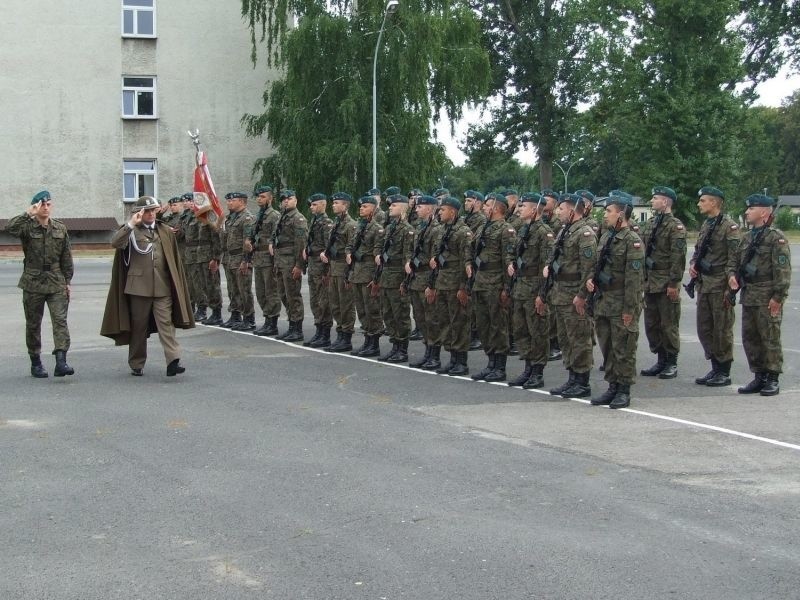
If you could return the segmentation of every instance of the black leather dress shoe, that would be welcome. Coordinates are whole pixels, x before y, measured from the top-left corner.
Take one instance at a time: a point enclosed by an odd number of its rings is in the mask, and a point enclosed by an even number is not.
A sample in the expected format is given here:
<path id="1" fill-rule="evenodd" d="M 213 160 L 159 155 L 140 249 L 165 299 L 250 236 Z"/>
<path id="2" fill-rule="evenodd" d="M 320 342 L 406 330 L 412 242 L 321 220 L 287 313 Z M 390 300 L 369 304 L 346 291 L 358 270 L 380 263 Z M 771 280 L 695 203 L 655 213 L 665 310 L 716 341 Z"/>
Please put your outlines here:
<path id="1" fill-rule="evenodd" d="M 141 368 L 132 368 L 131 371 L 131 375 L 139 377 L 143 376 L 143 369 Z"/>
<path id="2" fill-rule="evenodd" d="M 167 365 L 167 369 L 166 376 L 174 376 L 178 374 L 184 373 L 186 369 L 178 363 L 180 359 L 175 359 Z"/>

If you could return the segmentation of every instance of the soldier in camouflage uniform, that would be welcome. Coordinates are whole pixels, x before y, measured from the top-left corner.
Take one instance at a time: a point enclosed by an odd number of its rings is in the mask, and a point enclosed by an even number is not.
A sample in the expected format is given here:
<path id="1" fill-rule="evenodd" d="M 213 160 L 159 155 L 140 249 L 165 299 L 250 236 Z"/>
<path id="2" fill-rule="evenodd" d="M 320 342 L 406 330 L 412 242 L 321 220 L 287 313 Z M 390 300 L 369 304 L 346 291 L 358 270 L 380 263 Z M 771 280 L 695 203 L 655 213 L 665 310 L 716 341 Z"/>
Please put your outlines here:
<path id="1" fill-rule="evenodd" d="M 179 226 L 180 215 L 183 209 L 183 199 L 179 196 L 174 196 L 168 202 L 169 211 L 164 214 L 161 218 L 161 220 L 173 229 L 173 233 L 177 233 Z"/>
<path id="2" fill-rule="evenodd" d="M 501 194 L 489 194 L 484 205 L 487 222 L 475 239 L 473 274 L 474 282 L 471 292 L 479 335 L 483 349 L 488 358 L 487 366 L 470 377 L 474 380 L 497 381 L 505 381 L 507 357 L 509 352 L 509 310 L 510 298 L 507 293 L 509 279 L 506 271 L 508 266 L 514 259 L 514 252 L 516 241 L 516 231 L 505 221 L 508 208 L 506 198 Z"/>
<path id="3" fill-rule="evenodd" d="M 520 217 L 517 210 L 520 197 L 518 191 L 514 189 L 505 189 L 502 193 L 506 198 L 509 208 L 506 217 L 506 222 L 516 229 L 515 230 L 518 234 L 523 224 L 523 221 Z"/>
<path id="4" fill-rule="evenodd" d="M 554 236 L 557 236 L 562 226 L 561 221 L 556 214 L 556 208 L 559 198 L 559 194 L 549 189 L 544 189 L 541 193 L 544 205 L 543 222 L 550 227 Z M 548 361 L 562 360 L 562 351 L 559 343 L 556 314 L 555 310 L 548 310 L 549 314 L 548 326 L 550 351 Z"/>
<path id="5" fill-rule="evenodd" d="M 229 301 L 229 308 L 230 318 L 219 326 L 229 328 L 242 322 L 241 312 L 241 308 L 238 303 L 239 299 L 234 295 L 236 287 L 234 280 L 236 274 L 228 268 L 227 237 L 227 231 L 230 224 L 235 215 L 231 207 L 234 201 L 229 194 L 225 196 L 226 203 L 226 207 L 229 211 L 224 220 L 223 225 L 218 232 L 220 243 L 221 252 L 220 257 L 220 263 L 224 269 L 227 293 Z M 180 245 L 180 237 L 176 236 L 178 239 Z"/>
<path id="6" fill-rule="evenodd" d="M 440 214 L 442 227 L 438 228 L 432 242 L 433 251 L 429 265 L 431 272 L 426 278 L 427 284 L 425 292 L 426 300 L 435 312 L 433 323 L 430 333 L 430 343 L 439 346 L 443 346 L 450 354 L 450 362 L 436 369 L 436 373 L 457 376 L 468 375 L 469 325 L 469 297 L 466 291 L 467 274 L 471 275 L 472 263 L 472 231 L 458 215 L 462 204 L 455 198 L 448 196 L 442 200 Z"/>
<path id="7" fill-rule="evenodd" d="M 433 330 L 438 328 L 435 322 L 436 313 L 426 301 L 425 291 L 430 270 L 429 262 L 433 254 L 433 240 L 441 226 L 436 219 L 437 201 L 433 196 L 423 195 L 417 199 L 416 207 L 417 219 L 417 226 L 413 228 L 414 235 L 411 261 L 405 265 L 406 276 L 403 285 L 404 293 L 409 293 L 415 322 L 418 326 L 425 345 L 425 354 L 420 358 L 408 364 L 412 367 L 428 370 L 436 370 L 441 366 L 440 357 L 441 346 L 433 343 L 432 336 Z"/>
<path id="8" fill-rule="evenodd" d="M 658 186 L 653 188 L 651 204 L 654 214 L 644 226 L 642 236 L 645 249 L 645 298 L 644 319 L 645 331 L 651 352 L 657 354 L 657 362 L 651 367 L 640 372 L 643 376 L 657 376 L 663 380 L 677 377 L 677 360 L 680 347 L 679 325 L 681 312 L 680 287 L 686 263 L 686 231 L 683 223 L 672 214 L 672 206 L 677 200 L 677 193 L 669 187 Z"/>
<path id="9" fill-rule="evenodd" d="M 60 377 L 74 374 L 74 369 L 67 364 L 66 355 L 70 347 L 70 337 L 67 319 L 73 273 L 73 264 L 67 227 L 61 222 L 50 217 L 52 203 L 50 193 L 43 190 L 34 196 L 27 211 L 9 220 L 5 231 L 10 235 L 20 239 L 24 257 L 23 273 L 17 286 L 23 290 L 23 305 L 26 322 L 26 344 L 31 363 L 31 375 L 36 378 L 49 377 L 40 360 L 41 344 L 41 323 L 45 305 L 47 305 L 52 323 L 56 364 L 53 376 Z"/>
<path id="10" fill-rule="evenodd" d="M 542 285 L 542 273 L 552 249 L 554 237 L 550 228 L 540 219 L 544 208 L 540 194 L 526 193 L 521 196 L 520 216 L 522 224 L 515 249 L 515 260 L 508 268 L 508 275 L 517 279 L 512 291 L 513 305 L 512 321 L 514 336 L 521 356 L 525 361 L 525 367 L 520 376 L 508 383 L 509 386 L 521 386 L 526 389 L 543 388 L 543 371 L 549 357 L 549 308 L 543 304 L 537 309 L 532 299 L 536 297 Z"/>
<path id="11" fill-rule="evenodd" d="M 297 209 L 297 198 L 294 190 L 287 189 L 282 192 L 282 214 L 271 239 L 270 252 L 274 258 L 280 296 L 285 303 L 289 326 L 286 332 L 275 338 L 291 342 L 303 342 L 302 326 L 304 315 L 304 306 L 301 292 L 304 261 L 303 257 L 308 227 L 306 219 Z"/>
<path id="12" fill-rule="evenodd" d="M 381 254 L 375 258 L 376 271 L 373 277 L 372 292 L 381 294 L 381 309 L 386 330 L 392 344 L 391 351 L 379 357 L 380 361 L 396 363 L 408 361 L 408 348 L 410 329 L 410 302 L 408 296 L 401 293 L 400 286 L 405 276 L 404 267 L 411 257 L 413 246 L 413 230 L 406 220 L 408 203 L 407 197 L 398 194 L 389 197 L 389 220 L 381 240 Z"/>
<path id="13" fill-rule="evenodd" d="M 206 312 L 208 304 L 204 272 L 207 268 L 208 262 L 208 253 L 206 248 L 201 254 L 200 249 L 200 236 L 201 222 L 191 210 L 183 219 L 182 229 L 185 248 L 184 266 L 192 300 L 196 308 L 194 315 L 195 321 L 200 321 L 206 318 Z"/>
<path id="14" fill-rule="evenodd" d="M 416 208 L 418 200 L 423 194 L 420 190 L 414 189 L 409 192 L 408 197 L 409 198 L 407 222 L 416 230 L 420 223 L 420 219 L 417 213 Z M 423 338 L 417 323 L 417 313 L 412 299 L 412 312 L 414 325 L 409 337 L 409 341 L 417 341 Z"/>
<path id="15" fill-rule="evenodd" d="M 376 201 L 375 207 L 375 212 L 372 218 L 375 222 L 382 226 L 386 224 L 387 216 L 385 211 L 381 207 L 382 198 L 386 197 L 382 195 L 380 189 L 376 188 L 373 188 L 368 191 L 366 195 L 372 196 Z"/>
<path id="16" fill-rule="evenodd" d="M 319 341 L 323 331 L 327 332 L 326 341 L 330 345 L 330 331 L 332 324 L 332 307 L 329 293 L 330 285 L 329 266 L 320 259 L 326 248 L 327 240 L 334 225 L 333 220 L 326 214 L 327 204 L 327 195 L 320 193 L 314 193 L 308 198 L 311 220 L 308 224 L 308 231 L 302 255 L 305 262 L 308 281 L 310 308 L 314 319 L 315 333 L 312 338 L 303 342 L 303 346 L 308 346 Z"/>
<path id="17" fill-rule="evenodd" d="M 464 222 L 470 229 L 473 235 L 472 238 L 474 243 L 475 238 L 486 222 L 486 216 L 483 212 L 484 196 L 482 193 L 474 190 L 467 190 L 464 194 L 465 199 L 464 204 L 465 213 L 463 218 Z M 468 309 L 470 325 L 470 351 L 479 350 L 482 348 L 475 319 L 474 307 L 474 303 L 470 303 Z"/>
<path id="18" fill-rule="evenodd" d="M 749 367 L 755 378 L 750 383 L 738 389 L 741 394 L 759 393 L 763 396 L 771 396 L 779 394 L 779 375 L 782 371 L 783 360 L 781 340 L 781 329 L 783 306 L 787 298 L 791 281 L 791 268 L 789 244 L 784 234 L 770 225 L 775 204 L 774 198 L 755 193 L 747 198 L 745 217 L 752 229 L 745 234 L 737 256 L 737 271 L 729 273 L 729 287 L 733 290 L 741 290 L 742 320 L 742 340 Z"/>
<path id="19" fill-rule="evenodd" d="M 329 294 L 332 313 L 337 325 L 337 338 L 332 345 L 330 341 L 330 326 L 326 331 L 321 344 L 327 343 L 326 351 L 335 352 L 353 351 L 352 338 L 355 325 L 355 309 L 352 286 L 348 286 L 345 278 L 347 269 L 346 256 L 346 247 L 352 243 L 355 236 L 356 224 L 349 214 L 349 209 L 352 198 L 348 193 L 338 192 L 333 195 L 333 211 L 337 220 L 325 236 L 325 246 L 320 252 L 319 257 L 327 266 L 327 276 L 330 280 Z M 366 338 L 361 350 L 365 350 L 368 344 Z"/>
<path id="20" fill-rule="evenodd" d="M 589 376 L 593 364 L 592 351 L 592 320 L 586 309 L 588 294 L 584 284 L 592 276 L 596 261 L 597 240 L 593 231 L 583 218 L 583 199 L 578 195 L 567 194 L 560 198 L 557 210 L 562 228 L 566 228 L 561 256 L 552 265 L 554 284 L 548 298 L 540 298 L 544 303 L 550 305 L 556 313 L 558 338 L 563 355 L 563 362 L 570 375 L 564 384 L 550 390 L 551 394 L 569 397 L 586 397 L 591 395 Z M 546 267 L 542 275 L 547 278 L 550 270 Z"/>
<path id="21" fill-rule="evenodd" d="M 252 231 L 252 236 L 245 241 L 245 249 L 253 266 L 256 293 L 256 297 L 264 319 L 264 324 L 252 333 L 259 336 L 271 336 L 278 335 L 277 321 L 280 314 L 281 302 L 274 270 L 274 260 L 269 251 L 269 242 L 280 218 L 280 213 L 272 207 L 273 194 L 271 186 L 263 185 L 258 187 L 254 190 L 259 208 Z"/>
<path id="22" fill-rule="evenodd" d="M 381 255 L 384 228 L 372 218 L 378 203 L 374 196 L 366 195 L 359 200 L 359 212 L 360 218 L 353 236 L 345 249 L 347 267 L 345 273 L 345 283 L 352 288 L 352 293 L 357 313 L 365 335 L 365 346 L 350 353 L 359 356 L 371 357 L 379 355 L 379 341 L 383 327 L 381 312 L 380 296 L 371 294 L 371 284 L 375 266 L 374 260 Z"/>
<path id="23" fill-rule="evenodd" d="M 606 203 L 605 220 L 606 229 L 601 240 L 597 269 L 586 283 L 586 288 L 594 297 L 594 317 L 598 340 L 605 364 L 605 379 L 609 384 L 608 390 L 602 395 L 591 400 L 591 405 L 607 405 L 612 409 L 624 408 L 630 405 L 630 387 L 635 381 L 635 366 L 641 308 L 644 267 L 644 254 L 643 243 L 637 234 L 630 229 L 628 222 L 633 210 L 633 197 L 624 192 L 613 190 Z"/>
<path id="24" fill-rule="evenodd" d="M 728 216 L 723 214 L 724 193 L 718 188 L 710 186 L 700 189 L 698 205 L 700 212 L 706 219 L 701 228 L 694 254 L 690 262 L 689 272 L 692 279 L 696 277 L 697 301 L 697 331 L 707 359 L 711 360 L 712 368 L 705 376 L 694 379 L 696 384 L 717 387 L 731 385 L 730 370 L 733 360 L 733 329 L 735 313 L 727 298 L 728 286 L 728 273 L 735 272 L 741 233 L 738 225 Z M 698 253 L 704 241 L 710 234 L 708 251 L 702 259 L 698 260 Z"/>
<path id="25" fill-rule="evenodd" d="M 226 195 L 226 199 L 230 200 L 232 214 L 226 225 L 226 244 L 225 249 L 226 261 L 226 272 L 231 273 L 228 282 L 232 287 L 231 291 L 233 303 L 240 307 L 241 315 L 241 321 L 232 325 L 231 329 L 235 331 L 251 331 L 255 329 L 255 320 L 252 287 L 252 273 L 251 264 L 245 260 L 245 241 L 251 237 L 255 219 L 247 208 L 247 194 L 240 192 L 234 192 Z"/>
<path id="26" fill-rule="evenodd" d="M 216 229 L 210 223 L 199 221 L 197 256 L 200 267 L 200 285 L 204 288 L 208 306 L 213 312 L 201 322 L 206 325 L 219 325 L 223 322 L 221 317 L 222 303 L 219 267 L 221 256 L 220 238 Z"/>

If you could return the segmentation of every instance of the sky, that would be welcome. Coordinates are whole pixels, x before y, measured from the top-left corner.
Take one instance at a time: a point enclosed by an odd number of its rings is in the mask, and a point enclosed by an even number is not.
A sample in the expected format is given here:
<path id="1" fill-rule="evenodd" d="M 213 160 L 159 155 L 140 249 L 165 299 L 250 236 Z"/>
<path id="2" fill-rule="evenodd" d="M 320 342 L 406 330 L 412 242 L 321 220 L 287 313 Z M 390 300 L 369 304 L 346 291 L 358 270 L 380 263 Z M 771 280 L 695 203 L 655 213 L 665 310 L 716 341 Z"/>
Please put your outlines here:
<path id="1" fill-rule="evenodd" d="M 459 166 L 464 164 L 466 157 L 457 146 L 463 143 L 469 127 L 474 124 L 487 120 L 487 116 L 481 117 L 480 110 L 467 108 L 464 112 L 464 117 L 455 124 L 455 136 L 450 136 L 450 122 L 443 113 L 442 119 L 436 128 L 438 141 L 444 144 L 448 155 L 455 165 Z M 791 75 L 786 67 L 776 77 L 761 84 L 756 88 L 761 98 L 754 104 L 762 106 L 780 106 L 783 100 L 800 88 L 800 75 Z M 515 156 L 521 163 L 528 165 L 534 165 L 536 161 L 536 156 L 533 150 L 521 150 Z"/>

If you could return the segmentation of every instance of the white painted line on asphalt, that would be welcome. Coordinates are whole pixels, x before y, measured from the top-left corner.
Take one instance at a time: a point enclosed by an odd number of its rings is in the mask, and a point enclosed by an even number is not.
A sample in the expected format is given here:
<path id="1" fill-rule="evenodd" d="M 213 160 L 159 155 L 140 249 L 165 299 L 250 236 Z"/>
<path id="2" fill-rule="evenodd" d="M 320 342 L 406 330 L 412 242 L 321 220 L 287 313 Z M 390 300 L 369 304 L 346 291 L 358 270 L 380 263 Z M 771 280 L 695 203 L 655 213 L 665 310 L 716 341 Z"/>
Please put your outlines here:
<path id="1" fill-rule="evenodd" d="M 615 410 L 689 426 L 765 443 L 794 450 L 800 451 L 800 444 L 796 444 L 707 424 L 629 408 L 615 409 Z M 439 375 L 433 371 L 427 371 L 409 366 L 404 364 L 380 362 L 372 358 L 353 356 L 348 353 L 332 353 L 316 348 L 306 347 L 295 343 L 278 340 L 273 337 L 255 336 L 250 332 L 237 332 L 218 327 L 206 326 L 210 329 L 218 329 L 251 336 L 297 348 L 328 355 L 340 356 L 363 361 L 383 366 L 404 369 L 420 374 L 425 374 L 448 378 L 454 380 L 463 380 L 472 383 L 479 383 L 499 386 L 508 389 L 506 382 L 494 382 L 474 381 L 468 376 L 457 376 Z M 552 395 L 546 391 L 537 389 L 531 390 L 524 390 L 515 386 L 516 390 L 536 393 L 556 399 L 562 399 L 561 397 Z M 590 401 L 577 398 L 563 398 L 572 402 L 589 405 Z"/>

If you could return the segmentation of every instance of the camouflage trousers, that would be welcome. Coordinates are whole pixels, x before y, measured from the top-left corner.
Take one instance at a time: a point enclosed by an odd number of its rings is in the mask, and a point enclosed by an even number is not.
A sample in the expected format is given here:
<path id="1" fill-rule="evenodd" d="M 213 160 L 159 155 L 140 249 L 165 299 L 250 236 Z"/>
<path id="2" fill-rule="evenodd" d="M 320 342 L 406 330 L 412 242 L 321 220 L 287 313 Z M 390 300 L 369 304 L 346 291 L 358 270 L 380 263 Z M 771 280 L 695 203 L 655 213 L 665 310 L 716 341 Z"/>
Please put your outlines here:
<path id="1" fill-rule="evenodd" d="M 656 354 L 660 350 L 670 354 L 678 354 L 680 350 L 680 340 L 679 327 L 681 312 L 680 295 L 676 301 L 669 300 L 665 292 L 645 294 L 644 323 L 646 336 L 648 340 L 650 351 Z"/>
<path id="2" fill-rule="evenodd" d="M 400 342 L 408 341 L 411 329 L 410 306 L 410 302 L 408 297 L 401 294 L 399 289 L 392 289 L 382 288 L 381 293 L 381 310 L 385 327 L 390 339 Z"/>
<path id="3" fill-rule="evenodd" d="M 408 290 L 409 295 L 414 317 L 414 321 L 425 342 L 430 345 L 441 345 L 441 324 L 433 305 L 428 304 L 423 290 Z"/>
<path id="4" fill-rule="evenodd" d="M 607 316 L 596 316 L 594 321 L 598 342 L 604 359 L 605 369 L 605 381 L 629 386 L 635 382 L 636 366 L 636 358 L 639 330 L 639 315 L 635 314 L 630 325 L 625 326 L 621 315 Z"/>
<path id="5" fill-rule="evenodd" d="M 277 281 L 272 264 L 264 267 L 254 267 L 255 295 L 264 317 L 276 317 L 280 315 L 281 306 L 282 300 L 285 305 L 285 299 L 280 298 Z"/>
<path id="6" fill-rule="evenodd" d="M 590 371 L 593 365 L 592 347 L 593 343 L 593 330 L 592 319 L 586 314 L 580 317 L 572 304 L 554 306 L 556 315 L 558 338 L 559 344 L 562 351 L 564 367 L 578 373 L 585 373 Z"/>
<path id="7" fill-rule="evenodd" d="M 742 341 L 750 370 L 754 373 L 761 373 L 767 372 L 782 373 L 783 358 L 781 340 L 782 306 L 778 316 L 771 317 L 768 306 L 750 306 L 742 305 Z"/>
<path id="8" fill-rule="evenodd" d="M 733 328 L 735 320 L 734 308 L 725 306 L 725 291 L 703 293 L 697 292 L 697 332 L 707 360 L 714 358 L 721 363 L 733 360 Z"/>
<path id="9" fill-rule="evenodd" d="M 200 272 L 201 265 L 197 263 L 184 263 L 186 276 L 189 289 L 190 299 L 193 305 L 207 305 L 205 288 L 201 281 L 202 276 Z"/>
<path id="10" fill-rule="evenodd" d="M 365 335 L 376 335 L 380 333 L 383 328 L 380 297 L 372 297 L 371 290 L 366 283 L 352 284 L 352 296 L 361 326 L 364 331 Z"/>
<path id="11" fill-rule="evenodd" d="M 512 322 L 514 339 L 521 357 L 537 365 L 543 365 L 547 363 L 550 350 L 549 328 L 550 316 L 549 307 L 546 307 L 545 314 L 541 316 L 536 313 L 533 298 L 527 300 L 515 299 L 513 306 Z"/>
<path id="12" fill-rule="evenodd" d="M 229 304 L 228 306 L 229 312 L 241 312 L 240 298 L 236 294 L 235 272 L 236 270 L 226 265 L 223 267 L 226 283 L 227 293 L 229 300 Z"/>
<path id="13" fill-rule="evenodd" d="M 239 270 L 240 261 L 232 261 L 226 269 L 226 275 L 228 276 L 229 294 L 231 294 L 231 306 L 236 305 L 243 316 L 248 317 L 254 315 L 254 305 L 252 289 L 252 268 L 248 269 L 243 275 Z"/>
<path id="14" fill-rule="evenodd" d="M 449 352 L 468 352 L 470 339 L 470 322 L 469 315 L 471 311 L 471 303 L 464 307 L 457 299 L 457 290 L 438 290 L 435 303 L 427 306 L 432 307 L 435 314 L 433 329 L 430 344 L 442 346 Z"/>
<path id="15" fill-rule="evenodd" d="M 67 323 L 69 301 L 65 289 L 58 292 L 48 293 L 42 293 L 23 290 L 23 305 L 26 322 L 26 343 L 29 355 L 39 355 L 41 351 L 41 325 L 45 304 L 48 308 L 53 330 L 54 350 L 68 351 L 70 347 L 70 335 Z"/>
<path id="16" fill-rule="evenodd" d="M 208 307 L 215 309 L 220 309 L 222 305 L 220 278 L 219 270 L 212 272 L 209 268 L 208 263 L 203 263 L 201 271 L 202 275 L 202 284 L 205 290 L 205 295 Z"/>
<path id="17" fill-rule="evenodd" d="M 510 349 L 509 340 L 509 310 L 500 307 L 499 290 L 490 291 L 474 291 L 472 295 L 479 337 L 484 351 L 487 355 L 494 354 L 507 355 Z"/>
<path id="18" fill-rule="evenodd" d="M 332 276 L 328 293 L 330 304 L 330 312 L 333 318 L 336 322 L 336 329 L 337 333 L 353 333 L 355 326 L 355 322 L 356 310 L 354 302 L 354 291 L 352 287 L 348 288 L 344 276 Z M 327 324 L 331 323 L 330 317 Z"/>
<path id="19" fill-rule="evenodd" d="M 288 320 L 297 322 L 304 320 L 304 305 L 301 291 L 302 287 L 302 279 L 293 280 L 292 273 L 293 265 L 282 267 L 278 267 L 276 277 L 278 292 L 286 310 Z"/>
<path id="20" fill-rule="evenodd" d="M 310 306 L 315 325 L 328 326 L 332 325 L 333 315 L 333 307 L 330 281 L 329 285 L 325 285 L 324 277 L 328 270 L 324 264 L 317 258 L 310 258 L 307 268 Z"/>

